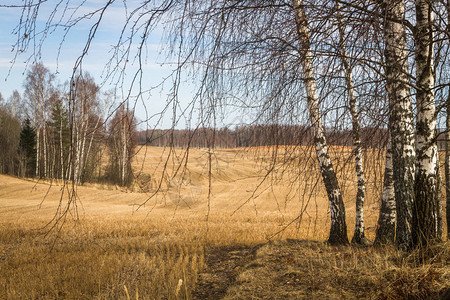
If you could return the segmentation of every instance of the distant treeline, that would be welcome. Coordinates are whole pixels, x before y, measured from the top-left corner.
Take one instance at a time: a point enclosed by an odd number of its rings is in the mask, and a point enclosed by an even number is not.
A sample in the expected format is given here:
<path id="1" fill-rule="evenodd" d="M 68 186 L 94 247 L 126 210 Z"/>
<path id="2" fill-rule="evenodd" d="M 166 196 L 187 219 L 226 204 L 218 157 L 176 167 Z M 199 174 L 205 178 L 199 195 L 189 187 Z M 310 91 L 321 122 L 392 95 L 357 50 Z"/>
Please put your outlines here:
<path id="1" fill-rule="evenodd" d="M 227 128 L 216 129 L 208 128 L 186 129 L 153 129 L 140 131 L 137 135 L 139 144 L 163 147 L 173 146 L 176 147 L 195 147 L 204 148 L 208 147 L 221 148 L 254 147 L 260 146 L 283 145 L 309 145 L 313 144 L 313 136 L 312 128 L 308 126 L 270 124 L 272 125 L 257 125 L 237 126 L 233 129 Z M 382 128 L 363 128 L 361 131 L 361 139 L 365 147 L 384 147 L 387 140 L 387 130 Z M 327 138 L 330 145 L 353 146 L 351 130 L 340 130 L 333 128 L 327 128 Z"/>
<path id="2" fill-rule="evenodd" d="M 100 92 L 100 88 L 87 72 L 74 78 L 70 84 L 58 86 L 54 83 L 55 77 L 43 64 L 35 64 L 28 73 L 24 84 L 25 90 L 23 96 L 16 91 L 6 100 L 0 95 L 0 173 L 23 177 L 52 180 L 54 179 L 71 181 L 77 184 L 102 181 L 125 186 L 131 184 L 133 178 L 131 162 L 136 144 L 136 121 L 133 113 L 123 104 L 108 116 L 101 112 L 108 111 L 107 104 L 109 95 Z"/>

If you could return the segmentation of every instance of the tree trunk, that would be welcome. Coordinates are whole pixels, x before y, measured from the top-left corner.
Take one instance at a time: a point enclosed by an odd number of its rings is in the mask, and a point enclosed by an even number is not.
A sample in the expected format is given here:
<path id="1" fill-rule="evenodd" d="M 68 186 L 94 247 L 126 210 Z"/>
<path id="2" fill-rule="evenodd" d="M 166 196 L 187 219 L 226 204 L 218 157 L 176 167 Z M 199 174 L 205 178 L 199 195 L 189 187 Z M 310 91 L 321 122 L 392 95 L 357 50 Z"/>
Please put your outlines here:
<path id="1" fill-rule="evenodd" d="M 44 173 L 44 178 L 48 178 L 48 151 L 47 142 L 46 117 L 45 110 L 44 95 L 42 95 L 42 129 L 43 133 L 42 134 L 43 142 L 42 146 L 43 150 Z"/>
<path id="2" fill-rule="evenodd" d="M 94 128 L 90 134 L 91 135 L 90 138 L 88 147 L 86 152 L 85 159 L 84 163 L 83 164 L 85 169 L 88 164 L 88 161 L 91 149 L 92 149 L 93 140 L 96 132 L 98 128 L 101 119 L 102 118 L 98 117 Z M 84 173 L 84 170 L 83 171 Z"/>
<path id="3" fill-rule="evenodd" d="M 365 180 L 360 135 L 359 116 L 353 81 L 352 74 L 352 70 L 348 60 L 348 57 L 345 42 L 345 32 L 340 11 L 339 3 L 337 3 L 337 17 L 340 43 L 341 59 L 344 69 L 346 83 L 349 100 L 349 104 L 352 123 L 352 131 L 355 160 L 355 166 L 357 178 L 356 212 L 354 234 L 352 239 L 352 243 L 364 244 L 366 245 L 371 243 L 365 238 L 364 229 L 364 204 L 366 187 L 365 189 Z"/>
<path id="4" fill-rule="evenodd" d="M 327 193 L 329 201 L 331 216 L 331 222 L 330 235 L 328 241 L 331 244 L 347 244 L 348 242 L 344 203 L 338 182 L 328 151 L 324 128 L 321 119 L 319 108 L 319 102 L 312 60 L 312 55 L 309 38 L 309 30 L 307 26 L 307 21 L 303 5 L 301 0 L 293 0 L 293 5 L 295 13 L 298 36 L 301 47 L 300 54 L 304 77 L 305 87 L 307 94 L 307 101 L 311 124 L 314 135 L 314 142 L 319 165 Z"/>
<path id="5" fill-rule="evenodd" d="M 64 154 L 63 135 L 63 120 L 62 111 L 61 109 L 60 124 L 59 136 L 60 158 L 60 169 L 61 167 L 60 173 L 61 179 L 64 180 L 66 179 L 64 165 L 65 167 L 64 158 Z"/>
<path id="6" fill-rule="evenodd" d="M 417 102 L 416 151 L 415 201 L 413 207 L 413 218 L 412 235 L 414 246 L 424 246 L 439 240 L 438 219 L 439 212 L 438 207 L 437 174 L 437 146 L 435 137 L 436 129 L 436 125 L 434 95 L 434 88 L 435 80 L 433 72 L 434 56 L 433 27 L 434 19 L 434 15 L 432 11 L 432 3 L 428 0 L 416 0 L 416 32 L 415 36 L 416 48 L 416 79 L 417 91 L 416 98 Z"/>
<path id="7" fill-rule="evenodd" d="M 446 141 L 445 164 L 445 171 L 446 199 L 446 209 L 447 231 L 447 240 L 449 240 L 450 238 L 450 93 L 447 99 L 447 105 L 446 110 L 447 108 L 446 123 L 446 135 L 445 133 Z"/>
<path id="8" fill-rule="evenodd" d="M 393 173 L 392 152 L 390 138 L 388 144 L 386 148 L 385 171 L 384 172 L 383 191 L 382 195 L 380 211 L 374 244 L 393 244 L 395 241 L 395 221 L 396 217 L 395 204 L 395 195 L 394 188 Z"/>
<path id="9" fill-rule="evenodd" d="M 126 121 L 124 113 L 124 111 L 122 108 L 121 113 L 120 119 L 120 123 L 121 137 L 120 135 L 121 143 L 121 157 L 122 155 L 121 162 L 122 162 L 121 167 L 121 183 L 124 187 L 125 184 L 126 176 L 127 167 L 126 169 L 127 155 L 127 144 L 126 125 Z"/>
<path id="10" fill-rule="evenodd" d="M 442 241 L 443 235 L 443 226 L 442 205 L 441 199 L 442 193 L 442 181 L 441 170 L 440 159 L 439 148 L 437 144 L 437 167 L 436 165 L 437 173 L 437 197 L 436 201 L 437 205 L 437 236 L 439 237 L 440 241 Z M 436 130 L 436 134 L 437 136 L 437 132 Z"/>
<path id="11" fill-rule="evenodd" d="M 411 103 L 411 97 L 409 88 L 408 67 L 405 26 L 399 21 L 404 19 L 404 1 L 391 1 L 385 0 L 383 4 L 384 26 L 385 57 L 386 63 L 385 73 L 386 73 L 387 90 L 389 97 L 389 120 L 391 136 L 393 161 L 393 173 L 397 214 L 396 243 L 399 248 L 404 249 L 409 249 L 412 245 L 411 227 L 412 225 L 412 208 L 415 196 L 414 187 L 415 157 L 414 136 L 413 119 Z"/>
<path id="12" fill-rule="evenodd" d="M 40 154 L 40 128 L 38 123 L 35 124 L 37 124 L 36 127 L 36 165 L 35 176 L 38 177 L 40 176 L 40 158 L 39 160 Z"/>
<path id="13" fill-rule="evenodd" d="M 446 142 L 445 165 L 445 169 L 446 191 L 446 210 L 447 232 L 447 240 L 450 240 L 450 131 L 450 92 L 447 98 L 446 113 L 447 111 L 446 120 Z M 450 0 L 447 0 L 447 7 L 446 5 L 447 13 L 447 29 L 450 33 Z"/>

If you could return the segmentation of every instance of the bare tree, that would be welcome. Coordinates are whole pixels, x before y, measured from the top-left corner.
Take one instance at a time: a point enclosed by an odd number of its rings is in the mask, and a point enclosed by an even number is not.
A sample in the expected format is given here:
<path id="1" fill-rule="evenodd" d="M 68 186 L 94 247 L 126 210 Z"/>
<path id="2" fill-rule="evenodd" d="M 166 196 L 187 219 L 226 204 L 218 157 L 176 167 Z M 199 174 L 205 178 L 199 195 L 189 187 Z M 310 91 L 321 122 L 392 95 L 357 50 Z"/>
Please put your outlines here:
<path id="1" fill-rule="evenodd" d="M 40 176 L 47 177 L 49 165 L 48 162 L 48 139 L 47 132 L 48 110 L 48 102 L 51 95 L 52 95 L 54 76 L 42 63 L 37 63 L 32 65 L 31 69 L 28 73 L 24 83 L 25 91 L 25 97 L 28 101 L 29 108 L 33 113 L 34 126 L 36 131 L 36 141 L 37 145 L 36 158 L 36 177 Z"/>
<path id="2" fill-rule="evenodd" d="M 412 232 L 412 236 L 414 244 L 423 246 L 440 239 L 438 225 L 439 211 L 438 184 L 437 186 L 438 177 L 437 173 L 438 167 L 438 156 L 436 140 L 436 125 L 435 102 L 434 94 L 435 82 L 433 67 L 434 67 L 434 36 L 433 32 L 434 18 L 433 6 L 432 2 L 425 0 L 416 0 L 416 20 L 417 24 L 415 28 L 416 59 L 416 78 L 417 92 L 416 96 L 417 106 L 416 145 L 416 156 L 415 201 L 413 207 Z"/>
<path id="3" fill-rule="evenodd" d="M 113 181 L 113 182 L 123 186 L 129 185 L 133 178 L 131 162 L 137 142 L 136 131 L 136 123 L 133 112 L 125 108 L 123 103 L 118 109 L 110 124 L 110 140 L 109 145 L 110 157 L 109 176 Z"/>
<path id="4" fill-rule="evenodd" d="M 370 244 L 366 237 L 365 239 L 364 228 L 364 204 L 366 189 L 365 182 L 363 156 L 361 147 L 360 130 L 358 106 L 354 86 L 352 71 L 349 61 L 345 38 L 345 31 L 344 24 L 342 24 L 342 20 L 341 11 L 339 3 L 336 3 L 337 9 L 337 19 L 339 35 L 339 45 L 341 52 L 341 56 L 340 56 L 344 70 L 348 96 L 349 100 L 349 106 L 351 117 L 353 141 L 354 148 L 355 164 L 357 179 L 356 209 L 355 226 L 354 234 L 352 240 L 353 243 L 364 244 Z"/>
<path id="5" fill-rule="evenodd" d="M 96 109 L 99 104 L 98 95 L 99 97 L 99 88 L 92 77 L 87 73 L 77 76 L 71 85 L 72 97 L 70 104 L 69 116 L 71 128 L 71 145 L 72 149 L 71 154 L 72 165 L 71 178 L 76 184 L 82 183 L 82 176 L 86 167 L 95 134 L 102 124 L 101 120 L 101 116 Z"/>
<path id="6" fill-rule="evenodd" d="M 348 243 L 346 222 L 345 215 L 345 209 L 339 185 L 328 151 L 324 128 L 321 119 L 321 115 L 319 111 L 319 103 L 312 59 L 312 53 L 310 48 L 309 31 L 307 24 L 307 20 L 302 1 L 300 0 L 293 0 L 293 5 L 295 13 L 299 40 L 301 45 L 300 53 L 300 57 L 304 75 L 305 87 L 307 93 L 308 107 L 311 122 L 314 132 L 314 139 L 315 147 L 320 168 L 328 196 L 331 214 L 331 227 L 328 241 L 332 244 L 343 244 Z"/>
<path id="7" fill-rule="evenodd" d="M 137 87 L 139 96 L 143 94 L 142 82 L 145 60 L 145 47 L 151 32 L 160 21 L 164 23 L 170 60 L 175 62 L 174 72 L 168 77 L 173 82 L 164 112 L 172 108 L 172 130 L 183 117 L 190 123 L 194 115 L 198 120 L 198 127 L 215 138 L 220 117 L 231 107 L 255 124 L 289 125 L 310 126 L 319 167 L 329 200 L 332 221 L 329 241 L 336 244 L 348 242 L 344 206 L 340 187 L 328 150 L 327 127 L 339 130 L 346 126 L 353 127 L 358 187 L 355 240 L 364 238 L 362 213 L 364 179 L 358 119 L 363 124 L 378 122 L 384 131 L 388 125 L 392 145 L 386 152 L 385 183 L 380 216 L 380 236 L 387 225 L 389 233 L 382 240 L 391 240 L 393 222 L 392 181 L 395 189 L 396 242 L 399 247 L 405 249 L 430 237 L 431 231 L 426 230 L 423 237 L 415 234 L 433 223 L 425 220 L 431 214 L 439 214 L 435 208 L 426 208 L 437 201 L 414 202 L 415 198 L 426 194 L 428 199 L 436 199 L 436 180 L 434 146 L 435 94 L 439 92 L 430 76 L 433 72 L 433 7 L 426 1 L 417 0 L 416 17 L 405 13 L 405 0 L 386 1 L 342 1 L 272 0 L 257 2 L 244 0 L 238 1 L 175 1 L 140 1 L 126 16 L 126 20 L 113 51 L 113 57 L 106 69 L 107 79 L 118 73 L 119 83 L 132 55 L 132 45 L 138 44 L 134 59 L 137 69 L 125 100 L 130 100 L 131 91 Z M 63 14 L 57 22 L 57 5 L 42 31 L 36 31 L 36 16 L 43 1 L 31 0 L 23 6 L 22 18 L 17 30 L 18 39 L 16 48 L 20 51 L 29 46 L 28 35 L 45 34 L 58 27 L 71 28 L 82 20 L 93 20 L 87 43 L 74 67 L 72 83 L 76 85 L 76 78 L 98 28 L 114 1 L 101 4 L 87 14 Z M 72 143 L 73 172 L 78 173 L 85 160 L 84 150 L 89 139 L 81 132 L 87 127 L 82 118 L 77 124 L 73 124 Z M 188 74 L 198 79 L 194 97 L 187 107 L 182 107 L 178 96 L 185 69 L 193 72 Z M 384 121 L 385 116 L 370 110 L 375 105 L 367 99 L 384 99 L 375 95 L 363 95 L 380 92 L 378 87 L 385 84 L 388 96 L 389 122 Z M 71 116 L 83 115 L 83 107 L 76 107 L 77 88 L 71 86 Z M 350 35 L 342 25 L 367 28 L 364 38 Z M 336 28 L 334 12 L 337 1 L 342 7 L 342 24 Z M 416 34 L 416 64 L 408 52 L 412 45 L 411 33 Z M 417 145 L 415 141 L 413 108 L 414 99 L 417 103 Z M 345 114 L 343 96 L 347 92 L 349 96 L 350 118 Z M 77 10 L 81 6 L 66 0 L 66 8 Z M 355 93 L 357 89 L 360 109 L 364 114 L 358 115 Z M 126 177 L 126 169 L 122 159 L 122 178 Z M 445 57 L 435 63 L 440 66 L 447 62 Z M 173 131 L 167 137 L 173 146 Z M 127 157 L 128 150 L 123 150 L 120 157 Z M 448 40 L 448 34 L 441 30 L 441 35 Z M 417 96 L 410 93 L 412 88 L 417 89 Z M 377 30 L 378 23 L 382 25 L 382 32 Z M 415 68 L 416 78 L 409 72 Z M 389 150 L 392 150 L 392 165 L 390 161 Z M 303 120 L 306 115 L 310 118 L 308 123 Z M 416 27 L 408 20 L 416 20 Z M 252 144 L 242 139 L 239 143 Z M 339 49 L 339 55 L 331 49 Z M 344 79 L 340 66 L 344 67 Z M 376 37 L 367 39 L 371 33 Z M 212 147 L 216 143 L 205 143 Z"/>
<path id="8" fill-rule="evenodd" d="M 392 145 L 393 165 L 395 166 L 393 170 L 397 216 L 396 239 L 397 245 L 401 248 L 408 248 L 412 246 L 411 228 L 412 224 L 412 208 L 415 194 L 414 185 L 415 163 L 414 130 L 411 98 L 409 80 L 408 59 L 406 45 L 406 34 L 405 27 L 401 22 L 405 17 L 405 9 L 403 0 L 384 1 L 382 5 L 382 13 L 385 17 L 383 30 L 384 34 L 386 67 L 385 69 L 390 111 L 389 120 Z"/>
<path id="9" fill-rule="evenodd" d="M 395 220 L 396 222 L 395 197 L 393 175 L 393 168 L 391 142 L 390 144 L 390 140 L 386 147 L 385 164 L 382 196 L 381 203 L 374 244 L 390 244 L 395 242 Z"/>
<path id="10" fill-rule="evenodd" d="M 445 106 L 446 114 L 446 131 L 445 136 L 446 140 L 445 147 L 445 176 L 446 198 L 446 210 L 447 232 L 447 239 L 450 239 L 450 91 L 448 93 Z M 450 0 L 447 0 L 446 6 L 445 6 L 447 14 L 447 29 L 446 27 L 447 35 L 450 30 Z"/>

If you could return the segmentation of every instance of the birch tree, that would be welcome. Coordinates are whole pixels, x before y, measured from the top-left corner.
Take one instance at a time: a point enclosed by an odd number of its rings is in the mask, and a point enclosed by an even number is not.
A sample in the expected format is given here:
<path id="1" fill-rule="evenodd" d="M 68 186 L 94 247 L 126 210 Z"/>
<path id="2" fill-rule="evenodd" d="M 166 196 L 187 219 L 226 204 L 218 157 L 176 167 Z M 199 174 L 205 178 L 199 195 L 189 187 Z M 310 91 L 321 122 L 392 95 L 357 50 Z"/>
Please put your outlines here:
<path id="1" fill-rule="evenodd" d="M 432 2 L 427 0 L 416 0 L 416 22 L 415 41 L 416 53 L 415 57 L 416 65 L 416 82 L 417 88 L 416 99 L 417 103 L 416 148 L 416 156 L 415 201 L 413 207 L 413 212 L 412 235 L 414 244 L 423 246 L 433 242 L 439 239 L 438 218 L 439 213 L 437 178 L 437 161 L 438 157 L 436 141 L 436 119 L 435 110 L 434 87 L 435 81 L 433 69 L 434 63 L 434 36 L 433 31 L 434 15 Z"/>
<path id="2" fill-rule="evenodd" d="M 133 112 L 129 110 L 122 104 L 111 121 L 110 128 L 110 139 L 109 146 L 110 156 L 109 175 L 113 182 L 125 187 L 130 184 L 133 178 L 131 163 L 137 141 L 136 132 L 136 121 Z"/>
<path id="3" fill-rule="evenodd" d="M 411 98 L 409 80 L 409 74 L 405 26 L 402 22 L 405 17 L 405 8 L 403 0 L 396 0 L 394 1 L 384 1 L 382 5 L 382 13 L 384 17 L 384 26 L 383 30 L 385 47 L 385 56 L 386 64 L 385 71 L 387 90 L 389 97 L 389 120 L 391 137 L 393 164 L 394 166 L 393 173 L 395 192 L 397 222 L 396 231 L 396 242 L 399 247 L 405 249 L 412 247 L 411 229 L 412 225 L 412 212 L 415 194 L 414 186 L 415 164 L 414 130 Z"/>
<path id="4" fill-rule="evenodd" d="M 52 93 L 53 88 L 54 76 L 42 63 L 35 63 L 27 74 L 24 85 L 25 89 L 25 96 L 28 101 L 29 108 L 33 113 L 34 126 L 36 131 L 36 177 L 42 176 L 47 178 L 49 165 L 48 162 L 48 139 L 47 132 L 48 110 L 48 101 Z"/>
<path id="5" fill-rule="evenodd" d="M 344 71 L 349 103 L 349 107 L 351 116 L 353 143 L 354 147 L 355 167 L 357 178 L 356 210 L 355 223 L 355 228 L 352 240 L 352 243 L 365 244 L 370 244 L 370 241 L 365 237 L 364 230 L 364 203 L 366 190 L 365 181 L 362 150 L 361 145 L 360 132 L 359 115 L 353 80 L 352 71 L 349 60 L 345 39 L 345 29 L 342 20 L 341 11 L 339 3 L 336 3 L 338 28 L 339 34 L 339 47 L 341 51 L 340 56 Z"/>
<path id="6" fill-rule="evenodd" d="M 330 233 L 328 241 L 332 244 L 344 244 L 348 242 L 344 203 L 338 182 L 328 151 L 324 128 L 321 119 L 321 115 L 319 111 L 318 95 L 312 59 L 311 45 L 309 39 L 309 29 L 307 25 L 307 19 L 303 5 L 302 0 L 293 0 L 293 5 L 299 40 L 301 46 L 300 51 L 300 58 L 303 70 L 305 86 L 307 95 L 308 109 L 313 130 L 314 142 L 318 161 L 328 197 L 331 214 L 331 224 Z"/>
<path id="7" fill-rule="evenodd" d="M 85 74 L 77 76 L 75 81 L 72 84 L 72 92 L 71 107 L 70 116 L 72 135 L 72 140 L 71 144 L 72 150 L 71 152 L 73 164 L 72 177 L 74 181 L 78 184 L 82 183 L 82 178 L 89 156 L 92 144 L 95 134 L 100 127 L 101 114 L 96 109 L 99 103 L 98 97 L 99 95 L 99 88 L 89 73 L 85 73 Z"/>
<path id="8" fill-rule="evenodd" d="M 448 92 L 445 108 L 446 112 L 446 130 L 445 137 L 446 141 L 445 146 L 445 178 L 446 200 L 446 210 L 447 232 L 447 241 L 450 237 L 450 92 Z M 450 0 L 447 0 L 446 6 L 447 18 L 447 26 L 446 31 L 448 37 L 450 41 Z"/>
<path id="9" fill-rule="evenodd" d="M 64 107 L 63 100 L 58 94 L 52 103 L 51 110 L 51 120 L 50 124 L 52 131 L 52 142 L 54 150 L 53 153 L 53 162 L 52 164 L 54 169 L 53 174 L 53 178 L 65 179 L 68 163 L 68 159 L 70 144 L 70 130 L 68 124 L 68 117 L 66 108 Z"/>
<path id="10" fill-rule="evenodd" d="M 450 235 L 450 180 L 450 93 L 447 101 L 446 110 L 446 131 L 445 136 L 446 140 L 445 145 L 445 178 L 446 198 L 446 210 L 447 232 L 447 239 L 449 239 Z"/>
<path id="11" fill-rule="evenodd" d="M 386 147 L 385 164 L 383 184 L 383 188 L 379 216 L 377 224 L 376 235 L 375 239 L 374 244 L 394 244 L 395 240 L 395 229 L 396 219 L 394 183 L 393 178 L 393 170 L 392 151 L 390 139 Z"/>
<path id="12" fill-rule="evenodd" d="M 346 118 L 342 112 L 343 101 L 334 99 L 344 88 L 349 94 L 350 120 L 344 120 L 354 128 L 354 146 L 358 186 L 355 240 L 363 238 L 363 188 L 364 177 L 360 142 L 358 136 L 358 118 L 377 120 L 384 117 L 373 113 L 370 117 L 357 115 L 356 90 L 376 91 L 378 85 L 386 84 L 389 106 L 389 130 L 391 145 L 386 152 L 385 182 L 377 236 L 378 241 L 392 240 L 393 220 L 396 216 L 396 242 L 399 248 L 408 249 L 414 244 L 423 244 L 433 233 L 426 228 L 436 227 L 425 218 L 438 214 L 433 206 L 437 197 L 436 176 L 436 162 L 434 140 L 434 94 L 433 63 L 432 6 L 426 1 L 416 0 L 416 18 L 405 14 L 405 0 L 355 1 L 338 1 L 272 0 L 260 2 L 248 1 L 140 1 L 126 16 L 126 21 L 112 52 L 112 57 L 105 70 L 108 78 L 115 77 L 109 72 L 118 71 L 123 75 L 134 52 L 137 69 L 129 91 L 138 86 L 141 97 L 145 59 L 145 49 L 152 31 L 159 22 L 163 23 L 169 60 L 176 63 L 173 72 L 168 78 L 172 81 L 165 111 L 172 108 L 172 129 L 183 116 L 190 122 L 197 111 L 199 127 L 216 130 L 218 116 L 226 114 L 226 106 L 243 108 L 234 110 L 257 124 L 269 120 L 271 124 L 305 125 L 303 115 L 307 115 L 314 137 L 314 145 L 319 167 L 329 202 L 331 217 L 330 243 L 347 243 L 345 212 L 341 190 L 329 154 L 326 133 L 331 111 L 336 112 L 336 119 Z M 84 57 L 90 48 L 103 17 L 115 2 L 99 3 L 93 11 L 80 16 L 65 13 L 67 9 L 77 11 L 82 5 L 66 0 L 66 10 L 61 14 L 55 9 L 42 31 L 36 31 L 36 17 L 47 2 L 31 0 L 23 8 L 21 22 L 16 30 L 18 36 L 17 49 L 22 50 L 29 45 L 28 35 L 46 34 L 59 26 L 65 30 L 83 21 L 92 20 L 86 46 L 75 63 L 72 81 L 75 85 Z M 383 43 L 371 43 L 358 37 L 345 44 L 346 30 L 333 24 L 336 1 L 340 3 L 354 26 L 370 27 L 369 23 L 382 23 L 382 31 L 371 32 Z M 87 136 L 82 135 L 90 120 L 80 118 L 78 123 L 73 125 L 73 170 L 78 178 L 86 156 L 82 149 L 89 149 Z M 186 109 L 180 109 L 179 89 L 186 69 L 192 71 L 188 75 L 198 82 L 193 98 Z M 117 157 L 117 162 L 121 161 L 121 179 L 126 177 L 125 159 L 128 155 L 127 147 L 118 142 L 120 153 Z M 368 81 L 350 66 L 354 61 L 358 70 L 366 68 L 376 76 L 384 76 L 385 81 L 378 80 Z M 77 107 L 76 97 L 77 89 L 72 87 L 72 116 L 83 115 L 83 107 Z M 409 33 L 416 34 L 416 63 L 408 66 L 413 60 L 407 49 L 413 47 Z M 341 58 L 345 78 L 329 69 L 340 69 L 334 63 L 336 58 Z M 417 103 L 417 145 L 415 139 L 413 109 L 414 98 Z M 358 101 L 362 108 L 369 111 L 372 104 Z M 123 129 L 115 141 L 126 140 Z M 409 92 L 413 87 L 418 90 L 416 98 Z M 340 46 L 339 56 L 330 48 Z M 136 53 L 129 49 L 138 44 Z M 417 21 L 417 29 L 409 20 Z M 416 77 L 409 71 L 416 68 Z M 394 198 L 396 214 L 392 213 Z"/>

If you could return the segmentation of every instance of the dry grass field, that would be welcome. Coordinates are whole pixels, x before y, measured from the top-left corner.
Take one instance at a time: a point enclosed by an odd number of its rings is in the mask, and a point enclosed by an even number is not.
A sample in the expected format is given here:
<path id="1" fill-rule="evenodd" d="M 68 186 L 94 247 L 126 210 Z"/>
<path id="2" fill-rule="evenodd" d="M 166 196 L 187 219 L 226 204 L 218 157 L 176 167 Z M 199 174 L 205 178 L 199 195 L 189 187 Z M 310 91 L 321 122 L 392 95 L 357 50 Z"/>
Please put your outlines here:
<path id="1" fill-rule="evenodd" d="M 77 188 L 77 197 L 63 220 L 64 226 L 51 229 L 51 221 L 61 202 L 64 211 L 70 189 L 58 183 L 40 182 L 0 176 L 0 299 L 196 299 L 343 298 L 418 299 L 437 296 L 450 287 L 449 242 L 420 253 L 405 254 L 390 248 L 331 247 L 323 243 L 327 237 L 330 223 L 325 192 L 319 177 L 315 159 L 308 148 L 217 149 L 212 154 L 206 149 L 169 149 L 143 146 L 136 155 L 134 165 L 137 177 L 133 186 L 128 189 L 110 185 L 88 184 Z M 365 208 L 367 237 L 373 240 L 378 213 L 383 153 L 367 153 L 366 167 L 368 171 L 368 195 Z M 346 204 L 349 239 L 353 232 L 355 208 L 354 172 L 349 148 L 333 148 L 334 154 Z"/>

